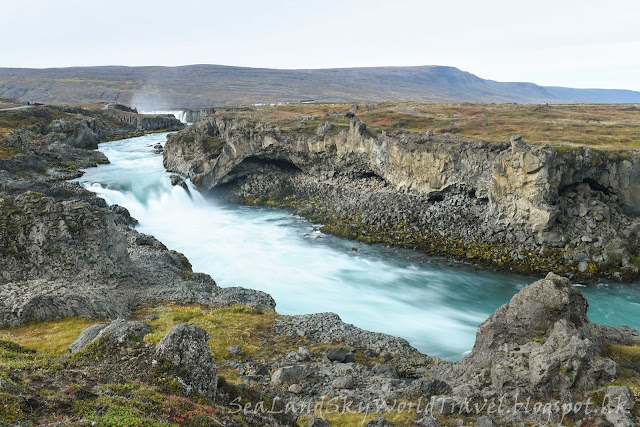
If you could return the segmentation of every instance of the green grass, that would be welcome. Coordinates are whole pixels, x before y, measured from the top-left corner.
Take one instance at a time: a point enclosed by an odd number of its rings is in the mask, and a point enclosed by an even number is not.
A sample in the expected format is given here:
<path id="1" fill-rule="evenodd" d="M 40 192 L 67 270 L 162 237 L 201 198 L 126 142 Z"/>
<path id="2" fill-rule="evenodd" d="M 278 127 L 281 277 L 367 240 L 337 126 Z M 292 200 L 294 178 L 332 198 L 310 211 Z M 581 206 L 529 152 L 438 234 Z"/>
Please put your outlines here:
<path id="1" fill-rule="evenodd" d="M 7 340 L 42 353 L 54 355 L 68 353 L 68 346 L 88 327 L 94 324 L 102 322 L 96 320 L 92 320 L 75 317 L 42 322 L 32 323 L 12 328 L 0 329 L 0 340 Z"/>
<path id="2" fill-rule="evenodd" d="M 148 419 L 142 416 L 133 409 L 116 405 L 111 405 L 104 415 L 92 417 L 92 421 L 97 422 L 98 427 L 147 427 L 166 426 L 167 424 L 151 420 Z"/>
<path id="3" fill-rule="evenodd" d="M 603 345 L 603 356 L 611 359 L 615 361 L 619 364 L 619 368 L 618 379 L 609 385 L 628 386 L 634 394 L 635 406 L 633 412 L 635 416 L 640 416 L 640 345 L 632 346 L 626 346 L 605 342 Z"/>
<path id="4" fill-rule="evenodd" d="M 640 346 L 627 346 L 616 344 L 608 343 L 604 343 L 604 351 L 606 356 L 609 357 L 618 362 L 627 363 L 640 363 Z"/>
<path id="5" fill-rule="evenodd" d="M 260 342 L 263 336 L 272 326 L 279 316 L 273 311 L 253 309 L 245 306 L 238 306 L 212 309 L 196 305 L 181 306 L 177 305 L 165 305 L 142 311 L 157 314 L 161 318 L 150 323 L 154 331 L 145 337 L 144 341 L 156 344 L 176 325 L 187 322 L 196 324 L 209 332 L 212 338 L 209 342 L 212 349 L 212 354 L 217 358 L 227 358 L 227 346 L 242 344 L 244 353 L 248 355 L 256 355 L 260 350 Z"/>

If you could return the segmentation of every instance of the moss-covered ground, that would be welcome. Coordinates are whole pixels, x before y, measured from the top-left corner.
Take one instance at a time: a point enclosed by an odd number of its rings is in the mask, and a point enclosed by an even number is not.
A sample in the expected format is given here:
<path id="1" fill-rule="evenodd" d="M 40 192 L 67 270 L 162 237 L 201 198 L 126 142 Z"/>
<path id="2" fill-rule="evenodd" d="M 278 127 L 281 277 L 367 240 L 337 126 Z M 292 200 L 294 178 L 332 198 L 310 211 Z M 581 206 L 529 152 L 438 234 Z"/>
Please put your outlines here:
<path id="1" fill-rule="evenodd" d="M 446 104 L 428 103 L 387 103 L 359 104 L 354 113 L 373 131 L 391 131 L 398 130 L 423 131 L 432 130 L 436 133 L 444 133 L 493 141 L 508 141 L 512 134 L 521 134 L 526 142 L 537 144 L 547 143 L 560 146 L 587 146 L 610 150 L 623 150 L 640 147 L 640 107 L 635 105 L 593 104 L 540 105 L 528 104 L 492 104 L 470 103 Z M 218 114 L 227 118 L 236 118 L 271 122 L 286 130 L 313 133 L 319 124 L 330 121 L 336 132 L 348 125 L 343 116 L 354 104 L 287 104 L 273 106 L 249 107 L 223 107 L 218 109 Z"/>
<path id="2" fill-rule="evenodd" d="M 233 361 L 272 363 L 303 345 L 319 356 L 328 346 L 341 343 L 315 343 L 304 337 L 279 336 L 274 329 L 275 322 L 284 317 L 272 311 L 239 306 L 211 308 L 194 305 L 161 304 L 141 307 L 136 314 L 138 319 L 153 313 L 159 318 L 149 321 L 154 331 L 143 340 L 123 349 L 97 342 L 74 356 L 64 351 L 83 329 L 99 320 L 71 318 L 42 322 L 0 330 L 0 423 L 34 425 L 41 423 L 70 423 L 82 420 L 99 426 L 224 425 L 264 425 L 265 420 L 256 415 L 240 412 L 230 403 L 239 398 L 244 404 L 261 402 L 268 406 L 274 401 L 253 387 L 246 385 L 234 367 Z M 173 326 L 184 322 L 194 322 L 211 333 L 210 346 L 220 368 L 218 396 L 215 401 L 199 395 L 184 395 L 174 380 L 158 382 L 152 368 L 153 348 L 147 344 L 158 342 Z M 640 346 L 624 346 L 605 343 L 603 356 L 613 358 L 620 366 L 619 378 L 611 385 L 628 385 L 635 394 L 637 416 L 640 406 Z M 333 403 L 321 403 L 316 415 L 326 418 L 335 426 L 364 425 L 381 414 L 336 409 Z M 409 425 L 419 416 L 414 410 L 389 411 L 382 415 L 394 425 Z M 370 366 L 381 361 L 367 356 L 356 350 L 356 361 Z M 226 347 L 242 343 L 243 351 L 240 356 L 229 356 Z M 311 416 L 305 414 L 295 422 L 304 426 Z M 281 422 L 286 425 L 295 421 L 282 415 Z M 454 418 L 441 418 L 443 422 L 454 422 Z"/>
<path id="3" fill-rule="evenodd" d="M 0 422 L 11 423 L 22 422 L 34 424 L 45 422 L 67 423 L 82 420 L 92 421 L 102 426 L 209 425 L 227 425 L 234 422 L 238 425 L 262 425 L 260 420 L 251 418 L 251 414 L 238 413 L 229 403 L 240 396 L 243 404 L 261 401 L 268 405 L 272 400 L 243 383 L 233 362 L 272 363 L 300 347 L 306 347 L 319 358 L 328 346 L 342 343 L 316 343 L 305 337 L 279 336 L 274 329 L 275 322 L 282 317 L 273 311 L 237 306 L 210 308 L 197 305 L 162 304 L 141 307 L 136 314 L 139 319 L 148 314 L 155 314 L 159 319 L 149 321 L 154 330 L 145 339 L 129 348 L 120 348 L 95 342 L 78 354 L 70 355 L 66 349 L 85 328 L 100 321 L 75 317 L 35 323 L 0 330 Z M 220 383 L 216 402 L 199 395 L 183 395 L 175 380 L 156 381 L 152 367 L 153 347 L 148 347 L 149 343 L 157 343 L 174 326 L 184 322 L 196 323 L 211 334 L 210 346 L 219 368 Z M 371 366 L 381 361 L 356 350 L 357 362 Z M 227 346 L 243 344 L 242 355 L 229 356 Z M 291 421 L 282 415 L 283 422 Z"/>

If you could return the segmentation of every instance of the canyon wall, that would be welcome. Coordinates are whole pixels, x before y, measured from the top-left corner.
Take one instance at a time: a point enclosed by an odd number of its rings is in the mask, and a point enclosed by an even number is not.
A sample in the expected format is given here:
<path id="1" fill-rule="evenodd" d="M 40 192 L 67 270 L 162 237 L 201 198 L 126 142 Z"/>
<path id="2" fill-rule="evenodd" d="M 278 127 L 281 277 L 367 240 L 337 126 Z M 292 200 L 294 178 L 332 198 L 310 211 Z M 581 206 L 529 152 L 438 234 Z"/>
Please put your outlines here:
<path id="1" fill-rule="evenodd" d="M 528 145 L 516 134 L 509 142 L 499 143 L 442 135 L 402 131 L 377 133 L 368 130 L 366 124 L 353 117 L 347 129 L 332 128 L 330 123 L 321 124 L 315 132 L 285 131 L 271 124 L 213 118 L 170 136 L 165 148 L 165 167 L 190 177 L 201 189 L 218 191 L 237 201 L 284 206 L 326 225 L 324 231 L 369 242 L 377 242 L 415 248 L 427 253 L 452 256 L 485 265 L 524 272 L 544 273 L 553 271 L 584 279 L 605 276 L 626 280 L 638 274 L 638 235 L 640 228 L 640 154 L 634 151 L 609 153 L 584 147 L 554 147 Z"/>
<path id="2" fill-rule="evenodd" d="M 140 131 L 172 130 L 176 130 L 181 128 L 184 126 L 173 114 L 159 115 L 124 114 L 114 114 L 116 119 L 122 122 L 130 125 Z"/>

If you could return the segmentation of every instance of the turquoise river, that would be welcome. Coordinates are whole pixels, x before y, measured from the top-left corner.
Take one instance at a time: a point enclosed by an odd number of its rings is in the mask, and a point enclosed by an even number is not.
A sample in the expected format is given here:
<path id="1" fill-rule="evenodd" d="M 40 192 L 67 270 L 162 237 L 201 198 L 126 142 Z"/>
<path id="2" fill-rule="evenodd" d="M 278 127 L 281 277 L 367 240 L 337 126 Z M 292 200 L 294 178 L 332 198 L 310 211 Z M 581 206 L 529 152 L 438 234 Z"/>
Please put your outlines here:
<path id="1" fill-rule="evenodd" d="M 536 278 L 480 270 L 465 264 L 427 257 L 413 251 L 365 245 L 323 234 L 316 230 L 318 225 L 279 209 L 233 205 L 200 193 L 189 183 L 191 196 L 180 186 L 172 187 L 162 164 L 162 155 L 154 153 L 152 146 L 165 141 L 165 133 L 100 144 L 99 149 L 107 155 L 112 163 L 88 169 L 78 181 L 108 202 L 126 207 L 139 222 L 138 231 L 153 235 L 170 248 L 185 253 L 195 270 L 210 274 L 220 286 L 241 286 L 263 290 L 273 295 L 280 314 L 296 314 L 331 311 L 339 314 L 343 320 L 363 328 L 402 337 L 424 353 L 451 360 L 461 359 L 473 346 L 477 326 L 522 288 Z M 590 299 L 589 317 L 594 322 L 640 327 L 640 284 L 599 283 L 580 288 Z"/>

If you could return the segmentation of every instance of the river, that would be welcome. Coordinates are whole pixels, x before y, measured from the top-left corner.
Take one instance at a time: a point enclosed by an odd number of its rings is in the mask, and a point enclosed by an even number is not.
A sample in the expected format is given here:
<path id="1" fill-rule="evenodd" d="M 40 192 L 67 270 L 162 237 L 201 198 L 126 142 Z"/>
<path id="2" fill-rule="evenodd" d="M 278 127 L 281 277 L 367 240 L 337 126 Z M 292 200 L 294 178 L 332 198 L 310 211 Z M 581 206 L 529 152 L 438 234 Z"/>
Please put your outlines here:
<path id="1" fill-rule="evenodd" d="M 477 326 L 534 278 L 480 270 L 464 264 L 425 256 L 413 251 L 360 244 L 320 233 L 316 225 L 280 209 L 233 205 L 200 193 L 189 183 L 191 196 L 180 186 L 172 187 L 162 164 L 162 155 L 154 153 L 152 145 L 165 142 L 166 134 L 161 133 L 100 144 L 99 148 L 112 163 L 88 169 L 78 181 L 108 202 L 126 207 L 139 222 L 138 231 L 153 235 L 170 248 L 185 253 L 195 270 L 210 274 L 220 286 L 242 286 L 266 291 L 276 299 L 278 313 L 297 314 L 331 311 L 339 314 L 343 320 L 365 329 L 403 337 L 425 354 L 456 361 L 471 350 Z M 640 328 L 640 285 L 598 283 L 580 289 L 588 296 L 591 306 L 588 316 L 595 322 Z"/>

